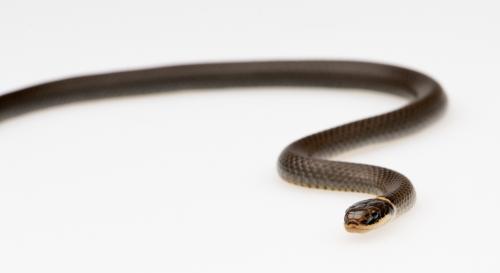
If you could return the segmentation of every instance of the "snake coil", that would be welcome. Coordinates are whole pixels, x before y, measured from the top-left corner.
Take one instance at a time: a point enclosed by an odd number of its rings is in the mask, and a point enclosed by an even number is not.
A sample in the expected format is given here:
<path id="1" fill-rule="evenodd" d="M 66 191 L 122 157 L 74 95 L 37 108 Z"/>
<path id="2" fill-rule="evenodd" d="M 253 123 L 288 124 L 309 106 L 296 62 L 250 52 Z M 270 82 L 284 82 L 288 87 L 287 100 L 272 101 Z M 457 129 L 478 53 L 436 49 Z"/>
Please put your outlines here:
<path id="1" fill-rule="evenodd" d="M 405 176 L 389 169 L 376 166 L 329 160 L 331 156 L 350 148 L 375 140 L 394 137 L 420 127 L 443 110 L 446 103 L 446 97 L 440 85 L 430 77 L 408 69 L 382 64 L 348 61 L 268 61 L 262 62 L 220 63 L 185 65 L 75 77 L 33 86 L 0 96 L 0 120 L 4 120 L 18 115 L 51 106 L 74 102 L 112 97 L 144 94 L 185 89 L 197 89 L 245 86 L 301 86 L 361 88 L 387 92 L 408 97 L 410 102 L 400 109 L 346 124 L 308 136 L 296 141 L 285 148 L 278 160 L 278 169 L 280 174 L 286 181 L 303 186 L 333 190 L 363 192 L 376 195 L 376 197 L 356 203 L 347 209 L 344 220 L 346 229 L 352 232 L 365 232 L 381 225 L 410 209 L 415 201 L 415 190 L 411 183 Z"/>

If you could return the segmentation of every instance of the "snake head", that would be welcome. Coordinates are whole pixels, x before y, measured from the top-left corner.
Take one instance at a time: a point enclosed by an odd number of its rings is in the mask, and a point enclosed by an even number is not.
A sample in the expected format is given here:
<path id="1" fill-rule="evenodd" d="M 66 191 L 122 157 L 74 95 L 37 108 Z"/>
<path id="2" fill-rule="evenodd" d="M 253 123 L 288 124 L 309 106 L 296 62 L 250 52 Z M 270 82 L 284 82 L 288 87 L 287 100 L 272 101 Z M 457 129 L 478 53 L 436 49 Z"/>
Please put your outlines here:
<path id="1" fill-rule="evenodd" d="M 375 198 L 361 201 L 356 203 L 347 209 L 344 219 L 344 224 L 347 231 L 350 232 L 361 233 L 369 231 L 391 220 L 395 215 L 395 209 L 392 203 L 387 200 L 380 198 Z"/>

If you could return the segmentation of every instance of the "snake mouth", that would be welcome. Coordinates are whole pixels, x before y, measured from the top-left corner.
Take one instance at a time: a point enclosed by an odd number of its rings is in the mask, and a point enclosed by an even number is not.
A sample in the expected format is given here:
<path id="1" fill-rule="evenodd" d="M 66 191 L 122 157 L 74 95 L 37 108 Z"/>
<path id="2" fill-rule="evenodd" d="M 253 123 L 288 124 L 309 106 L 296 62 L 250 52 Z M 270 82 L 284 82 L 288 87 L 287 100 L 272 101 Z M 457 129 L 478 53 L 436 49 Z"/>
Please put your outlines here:
<path id="1" fill-rule="evenodd" d="M 365 233 L 373 229 L 374 228 L 369 225 L 364 225 L 354 221 L 350 221 L 344 224 L 346 231 L 353 233 Z"/>
<path id="2" fill-rule="evenodd" d="M 386 215 L 386 216 L 379 219 L 375 222 L 370 224 L 366 224 L 362 222 L 356 221 L 348 221 L 344 224 L 345 230 L 351 233 L 365 233 L 369 231 L 373 230 L 383 225 L 388 222 L 392 219 L 392 215 Z"/>

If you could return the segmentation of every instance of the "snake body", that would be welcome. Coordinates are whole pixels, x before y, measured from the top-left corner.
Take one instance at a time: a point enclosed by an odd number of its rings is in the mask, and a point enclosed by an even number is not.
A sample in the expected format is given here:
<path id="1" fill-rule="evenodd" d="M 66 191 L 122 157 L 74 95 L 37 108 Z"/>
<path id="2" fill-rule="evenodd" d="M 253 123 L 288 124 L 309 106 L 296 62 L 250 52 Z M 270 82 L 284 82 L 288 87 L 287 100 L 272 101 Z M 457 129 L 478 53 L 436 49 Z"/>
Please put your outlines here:
<path id="1" fill-rule="evenodd" d="M 411 182 L 403 175 L 386 168 L 363 164 L 335 161 L 331 160 L 332 155 L 375 140 L 394 137 L 418 128 L 439 114 L 446 104 L 446 98 L 442 88 L 435 80 L 423 74 L 404 68 L 382 64 L 348 61 L 262 61 L 260 62 L 216 63 L 182 65 L 75 77 L 32 86 L 0 96 L 0 120 L 4 120 L 21 114 L 48 107 L 67 103 L 121 96 L 138 95 L 177 90 L 254 86 L 301 86 L 324 87 L 359 88 L 388 92 L 409 98 L 409 103 L 397 110 L 349 123 L 302 138 L 287 146 L 279 157 L 278 164 L 279 173 L 286 181 L 303 186 L 333 190 L 363 192 L 376 195 L 376 197 L 356 203 L 347 209 L 344 220 L 346 229 L 352 232 L 363 232 L 381 225 L 410 209 L 414 205 L 416 194 Z"/>

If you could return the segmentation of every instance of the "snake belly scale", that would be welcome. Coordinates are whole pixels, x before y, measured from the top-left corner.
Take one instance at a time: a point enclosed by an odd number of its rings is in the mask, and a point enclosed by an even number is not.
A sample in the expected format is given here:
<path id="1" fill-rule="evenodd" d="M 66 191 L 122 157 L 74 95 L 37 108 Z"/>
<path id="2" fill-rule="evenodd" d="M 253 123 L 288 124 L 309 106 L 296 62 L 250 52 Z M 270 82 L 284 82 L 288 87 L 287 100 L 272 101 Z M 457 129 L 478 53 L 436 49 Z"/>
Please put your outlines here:
<path id="1" fill-rule="evenodd" d="M 192 64 L 74 77 L 32 86 L 0 96 L 0 121 L 33 111 L 61 104 L 121 96 L 129 96 L 187 89 L 199 89 L 252 86 L 300 86 L 323 87 L 358 88 L 386 92 L 407 97 L 409 102 L 399 109 L 332 128 L 300 139 L 287 146 L 280 155 L 278 161 L 278 171 L 282 178 L 291 183 L 309 187 L 345 191 L 363 192 L 375 195 L 375 197 L 356 203 L 347 209 L 344 219 L 345 230 L 352 232 L 364 232 L 378 227 L 409 210 L 415 202 L 416 195 L 413 185 L 404 175 L 386 168 L 363 164 L 335 161 L 330 158 L 341 152 L 373 141 L 395 137 L 421 127 L 442 112 L 446 104 L 446 97 L 441 87 L 435 80 L 421 73 L 400 67 L 382 64 L 352 61 L 265 61 Z"/>

